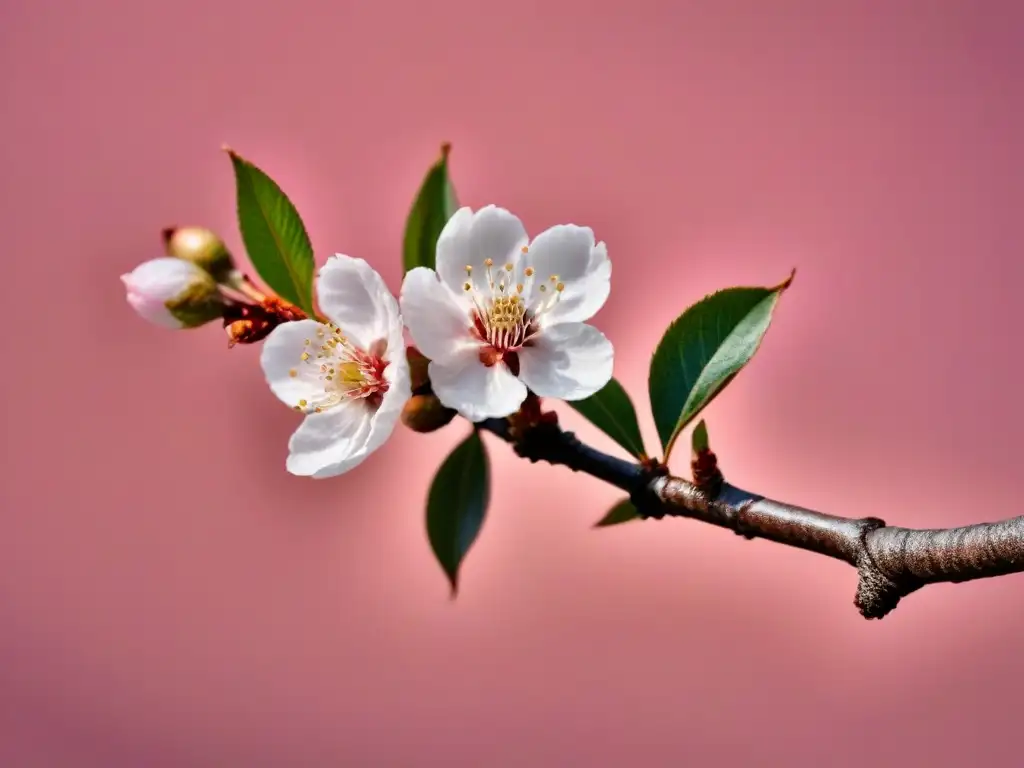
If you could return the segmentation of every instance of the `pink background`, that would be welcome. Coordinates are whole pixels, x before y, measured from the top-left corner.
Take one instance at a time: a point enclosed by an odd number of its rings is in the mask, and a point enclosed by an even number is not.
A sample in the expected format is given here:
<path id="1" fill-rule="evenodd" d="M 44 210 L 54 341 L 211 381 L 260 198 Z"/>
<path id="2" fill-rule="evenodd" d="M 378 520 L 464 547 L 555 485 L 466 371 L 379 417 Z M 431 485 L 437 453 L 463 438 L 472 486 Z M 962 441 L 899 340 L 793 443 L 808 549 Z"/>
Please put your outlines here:
<path id="1" fill-rule="evenodd" d="M 732 284 L 771 284 L 799 269 L 758 358 L 706 414 L 728 478 L 743 486 L 791 502 L 918 527 L 953 525 L 1020 514 L 1020 290 L 1024 278 L 1023 5 L 1011 2 L 710 2 L 557 2 L 473 3 L 6 0 L 0 6 L 0 225 L 5 269 L 2 500 L 0 523 L 0 764 L 14 766 L 982 765 L 1019 758 L 1023 577 L 924 589 L 882 622 L 864 622 L 852 607 L 855 572 L 840 563 L 678 519 L 591 531 L 617 493 L 558 467 L 530 467 L 494 441 L 495 500 L 454 604 L 425 541 L 422 505 L 434 467 L 465 431 L 461 424 L 425 438 L 404 432 L 352 476 L 318 483 L 285 474 L 285 443 L 297 419 L 264 388 L 255 348 L 228 350 L 218 327 L 177 334 L 144 324 L 126 305 L 117 275 L 160 253 L 159 230 L 169 224 L 209 224 L 240 252 L 225 141 L 269 170 L 301 207 L 320 260 L 336 250 L 368 258 L 397 292 L 401 231 L 412 195 L 443 139 L 454 142 L 453 169 L 464 202 L 509 206 L 535 231 L 566 220 L 593 226 L 616 263 L 613 295 L 597 322 L 617 344 L 617 375 L 635 396 L 654 447 L 646 395 L 646 360 L 667 321 L 706 292 Z M 563 420 L 608 449 L 613 447 L 568 411 Z"/>

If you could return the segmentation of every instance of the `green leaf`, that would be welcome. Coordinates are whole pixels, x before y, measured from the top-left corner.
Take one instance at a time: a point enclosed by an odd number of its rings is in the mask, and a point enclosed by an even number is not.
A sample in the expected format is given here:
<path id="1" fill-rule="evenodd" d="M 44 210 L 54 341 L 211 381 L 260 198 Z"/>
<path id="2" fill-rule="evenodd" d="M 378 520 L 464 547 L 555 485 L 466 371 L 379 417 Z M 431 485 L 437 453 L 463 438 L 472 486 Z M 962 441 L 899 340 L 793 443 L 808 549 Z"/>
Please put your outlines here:
<path id="1" fill-rule="evenodd" d="M 314 262 L 313 250 L 305 227 L 295 207 L 277 184 L 264 172 L 227 147 L 236 178 L 237 210 L 241 233 L 249 258 L 260 277 L 281 297 L 303 309 L 311 317 L 315 317 L 313 302 L 313 284 Z"/>
<path id="2" fill-rule="evenodd" d="M 568 402 L 570 405 L 632 455 L 641 459 L 646 457 L 634 406 L 628 394 L 618 381 L 613 378 L 599 391 L 590 397 L 583 400 Z"/>
<path id="3" fill-rule="evenodd" d="M 678 435 L 724 388 L 754 356 L 767 329 L 779 297 L 791 283 L 795 272 L 776 287 L 740 287 L 727 289 L 711 294 L 689 308 L 670 325 L 658 345 L 652 358 L 649 376 L 649 394 L 655 422 L 667 459 Z"/>
<path id="4" fill-rule="evenodd" d="M 627 522 L 635 519 L 639 519 L 639 515 L 637 509 L 629 499 L 624 499 L 618 503 L 600 520 L 593 526 L 596 528 L 607 527 Z"/>
<path id="5" fill-rule="evenodd" d="M 449 176 L 447 160 L 451 146 L 446 144 L 441 147 L 441 157 L 427 172 L 407 219 L 403 245 L 403 261 L 405 273 L 416 267 L 434 268 L 437 240 L 445 224 L 458 208 L 458 201 Z"/>
<path id="6" fill-rule="evenodd" d="M 695 455 L 709 450 L 709 437 L 705 420 L 702 419 L 695 428 L 692 434 L 691 440 L 692 450 Z"/>
<path id="7" fill-rule="evenodd" d="M 450 581 L 453 598 L 457 593 L 459 569 L 464 558 L 480 532 L 485 517 L 490 495 L 490 473 L 488 457 L 480 435 L 474 430 L 443 462 L 432 483 L 428 496 L 426 522 L 428 537 L 435 556 Z"/>

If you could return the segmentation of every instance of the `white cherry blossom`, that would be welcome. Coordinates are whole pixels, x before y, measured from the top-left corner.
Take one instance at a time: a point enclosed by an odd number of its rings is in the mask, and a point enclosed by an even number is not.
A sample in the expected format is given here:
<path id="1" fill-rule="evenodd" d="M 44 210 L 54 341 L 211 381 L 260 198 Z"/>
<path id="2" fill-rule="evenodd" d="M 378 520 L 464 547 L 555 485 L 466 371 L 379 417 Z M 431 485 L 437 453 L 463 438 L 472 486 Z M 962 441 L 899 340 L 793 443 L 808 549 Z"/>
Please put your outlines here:
<path id="1" fill-rule="evenodd" d="M 507 210 L 491 205 L 474 212 L 469 207 L 460 208 L 445 225 L 437 243 L 436 270 L 419 267 L 407 273 L 401 292 L 401 310 L 414 344 L 431 360 L 428 371 L 434 392 L 442 403 L 473 421 L 506 416 L 518 410 L 530 390 L 539 396 L 573 401 L 590 397 L 612 378 L 613 346 L 601 332 L 585 323 L 603 306 L 610 292 L 611 265 L 604 242 L 596 243 L 592 229 L 571 224 L 555 226 L 539 234 L 531 243 L 521 221 Z"/>
<path id="2" fill-rule="evenodd" d="M 361 259 L 337 254 L 320 269 L 316 284 L 319 307 L 329 322 L 321 323 L 311 319 L 282 323 L 265 339 L 260 361 L 270 388 L 278 398 L 306 416 L 289 441 L 288 471 L 297 475 L 325 478 L 345 473 L 363 461 L 389 438 L 411 393 L 400 308 L 379 274 Z"/>

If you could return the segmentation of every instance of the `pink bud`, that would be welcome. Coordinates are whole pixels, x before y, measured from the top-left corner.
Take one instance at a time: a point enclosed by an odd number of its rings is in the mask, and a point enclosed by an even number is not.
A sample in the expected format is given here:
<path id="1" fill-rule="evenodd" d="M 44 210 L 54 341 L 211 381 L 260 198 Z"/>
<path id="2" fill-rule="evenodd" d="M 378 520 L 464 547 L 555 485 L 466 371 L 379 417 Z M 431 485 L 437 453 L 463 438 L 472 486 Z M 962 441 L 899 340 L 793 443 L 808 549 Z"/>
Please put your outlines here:
<path id="1" fill-rule="evenodd" d="M 159 326 L 175 329 L 198 327 L 222 315 L 223 303 L 216 284 L 207 272 L 188 261 L 171 257 L 164 257 L 142 263 L 131 272 L 120 276 L 127 292 L 127 300 L 140 316 Z"/>

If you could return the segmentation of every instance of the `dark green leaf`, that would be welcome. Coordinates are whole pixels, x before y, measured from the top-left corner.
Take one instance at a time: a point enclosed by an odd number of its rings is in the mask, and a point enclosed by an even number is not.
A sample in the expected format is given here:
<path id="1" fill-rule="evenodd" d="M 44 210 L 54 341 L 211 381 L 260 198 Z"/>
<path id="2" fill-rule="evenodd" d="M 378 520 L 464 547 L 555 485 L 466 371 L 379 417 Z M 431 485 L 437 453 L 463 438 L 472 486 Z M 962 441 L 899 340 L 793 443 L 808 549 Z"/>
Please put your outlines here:
<path id="1" fill-rule="evenodd" d="M 445 224 L 458 208 L 457 198 L 449 176 L 447 159 L 451 147 L 446 144 L 442 146 L 440 158 L 427 172 L 407 219 L 403 247 L 403 261 L 405 273 L 416 267 L 434 268 L 437 240 Z"/>
<path id="2" fill-rule="evenodd" d="M 693 432 L 691 441 L 692 445 L 692 450 L 695 455 L 703 452 L 709 450 L 709 437 L 705 421 L 702 419 L 696 426 Z"/>
<path id="3" fill-rule="evenodd" d="M 590 397 L 583 400 L 568 402 L 570 405 L 632 455 L 638 458 L 645 458 L 645 453 L 634 406 L 628 394 L 617 380 L 611 379 L 605 387 Z"/>
<path id="4" fill-rule="evenodd" d="M 434 479 L 428 495 L 426 522 L 428 537 L 435 556 L 448 577 L 454 597 L 458 589 L 458 576 L 460 565 L 479 533 L 485 517 L 490 495 L 490 471 L 487 453 L 479 434 L 474 430 L 443 462 Z"/>
<path id="5" fill-rule="evenodd" d="M 612 526 L 640 518 L 637 509 L 629 499 L 624 499 L 617 504 L 600 520 L 594 526 L 595 528 Z"/>
<path id="6" fill-rule="evenodd" d="M 681 430 L 696 417 L 750 360 L 757 350 L 768 327 L 778 299 L 794 278 L 792 274 L 785 282 L 773 288 L 743 287 L 726 289 L 708 296 L 688 309 L 670 325 L 657 347 L 652 358 L 649 377 L 649 393 L 655 422 L 667 458 Z"/>
<path id="7" fill-rule="evenodd" d="M 315 316 L 312 295 L 314 264 L 313 250 L 305 227 L 295 207 L 277 184 L 264 172 L 231 150 L 227 149 L 235 173 L 237 197 L 237 210 L 241 233 L 249 258 L 260 277 L 281 297 L 303 309 L 311 317 Z"/>

